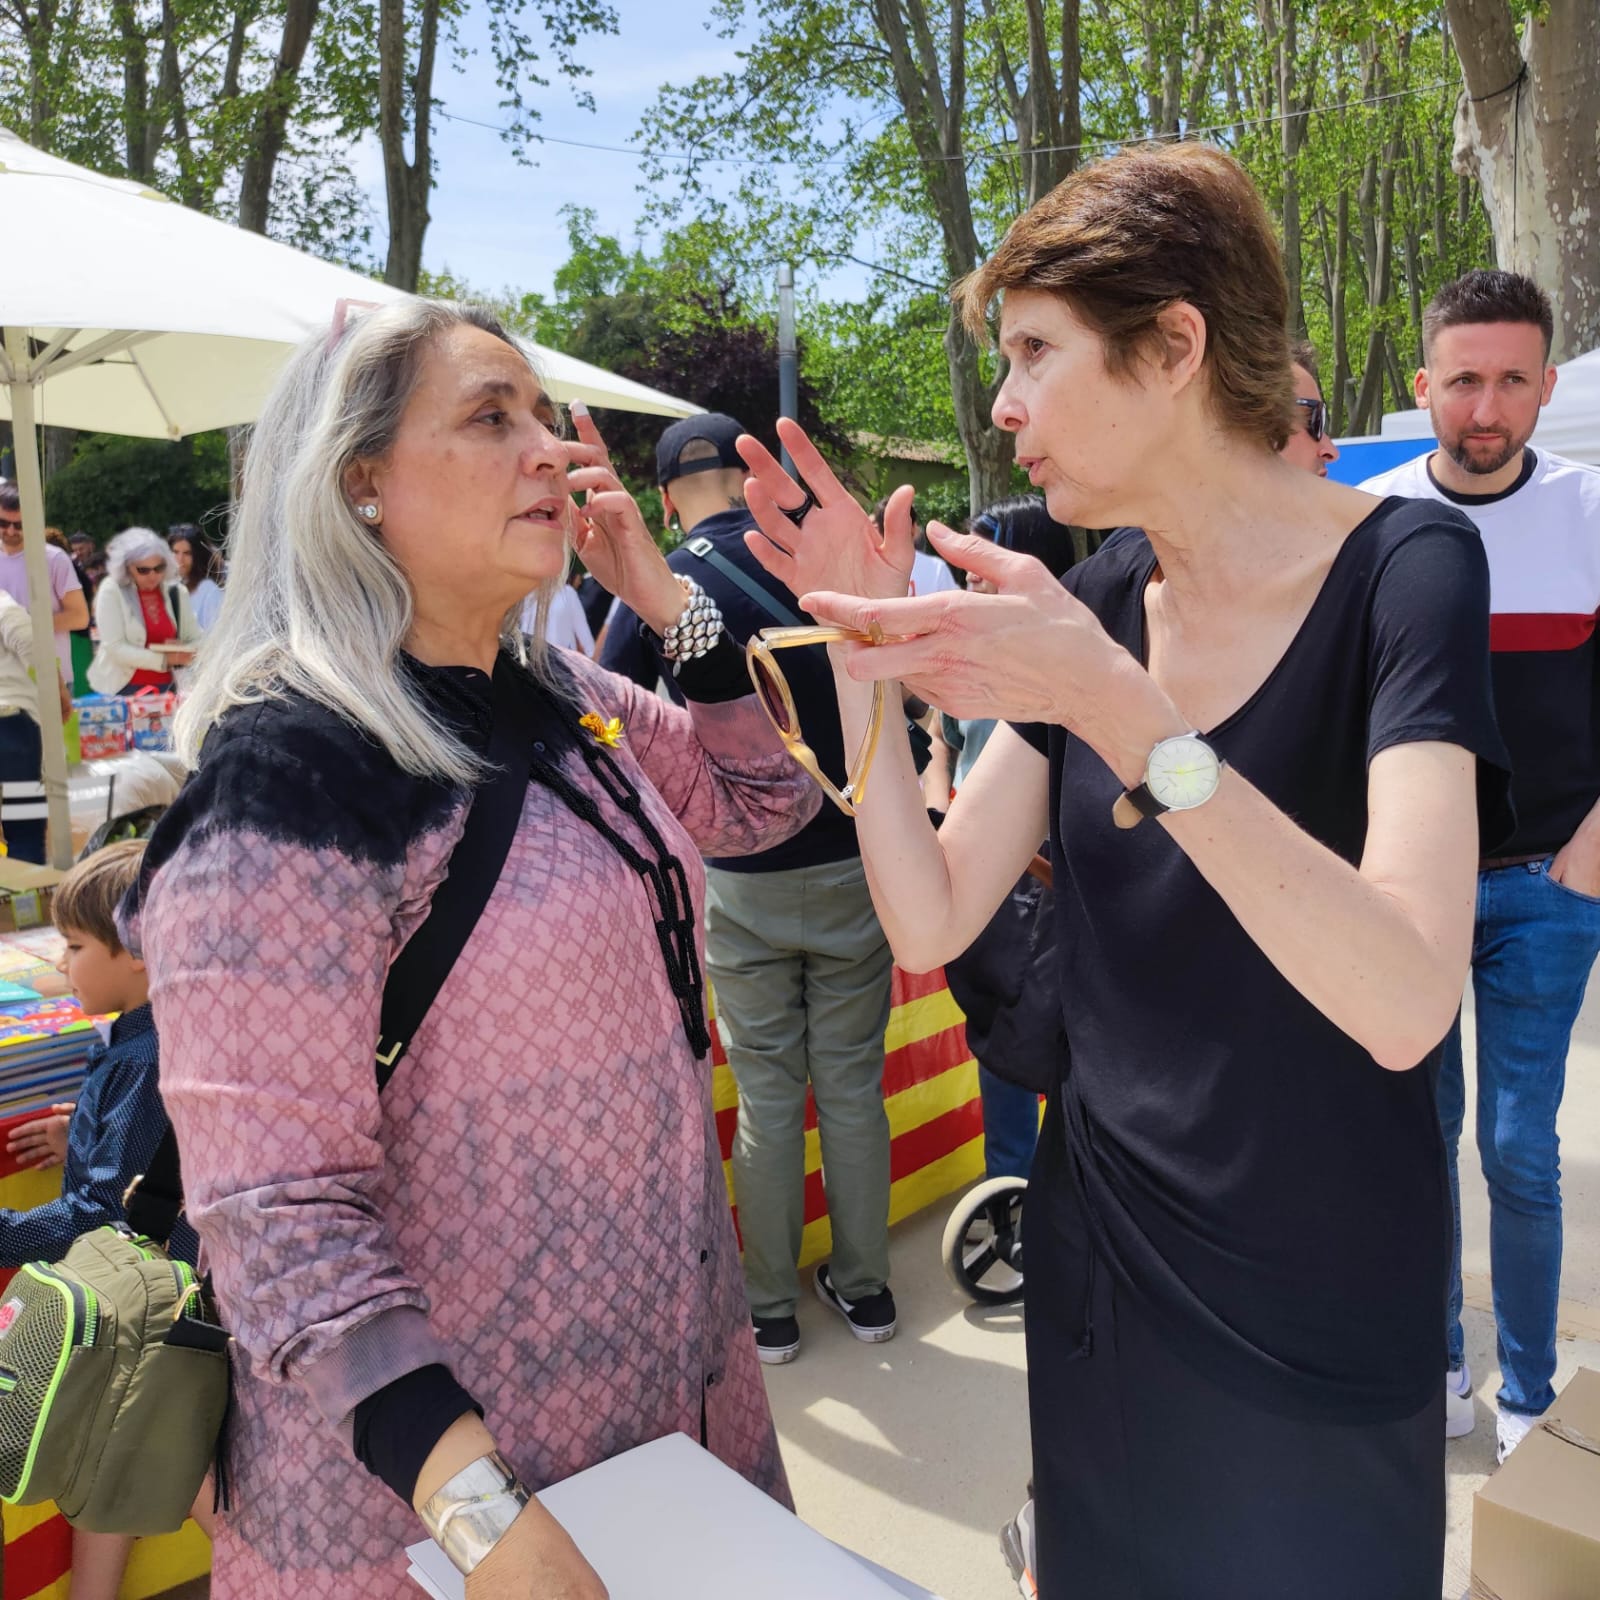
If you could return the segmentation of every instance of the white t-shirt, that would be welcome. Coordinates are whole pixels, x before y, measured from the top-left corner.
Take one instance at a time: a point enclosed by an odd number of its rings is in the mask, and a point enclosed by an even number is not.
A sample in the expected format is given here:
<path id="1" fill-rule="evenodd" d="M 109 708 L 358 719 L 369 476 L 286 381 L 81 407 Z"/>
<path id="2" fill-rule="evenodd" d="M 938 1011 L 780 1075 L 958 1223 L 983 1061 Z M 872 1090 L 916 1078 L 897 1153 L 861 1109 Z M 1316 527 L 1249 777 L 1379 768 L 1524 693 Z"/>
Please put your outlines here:
<path id="1" fill-rule="evenodd" d="M 918 551 L 914 555 L 912 578 L 914 593 L 918 596 L 923 597 L 946 590 L 955 590 L 961 587 L 948 564 L 935 554 Z"/>
<path id="2" fill-rule="evenodd" d="M 569 585 L 564 585 L 552 601 L 548 621 L 547 642 L 550 646 L 576 650 L 588 656 L 594 655 L 595 641 L 577 592 Z M 521 620 L 524 632 L 532 634 L 536 628 L 537 597 L 531 594 L 524 603 Z"/>
<path id="3" fill-rule="evenodd" d="M 208 631 L 215 623 L 222 607 L 223 594 L 219 585 L 212 578 L 204 578 L 190 593 L 190 603 L 201 629 Z"/>
<path id="4" fill-rule="evenodd" d="M 27 612 L 4 590 L 0 588 L 0 706 L 21 708 L 38 721 L 38 696 L 31 670 L 32 629 Z"/>

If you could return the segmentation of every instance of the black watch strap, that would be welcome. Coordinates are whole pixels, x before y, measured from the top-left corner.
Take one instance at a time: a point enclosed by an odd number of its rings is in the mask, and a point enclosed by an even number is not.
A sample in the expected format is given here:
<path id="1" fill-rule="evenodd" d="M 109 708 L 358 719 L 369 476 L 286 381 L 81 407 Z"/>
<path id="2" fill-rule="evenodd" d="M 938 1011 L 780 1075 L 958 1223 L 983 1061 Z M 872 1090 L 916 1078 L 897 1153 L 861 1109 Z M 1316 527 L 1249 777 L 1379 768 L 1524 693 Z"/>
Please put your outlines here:
<path id="1" fill-rule="evenodd" d="M 1148 786 L 1148 782 L 1142 780 L 1139 784 L 1123 792 L 1113 806 L 1113 821 L 1119 829 L 1132 829 L 1143 820 L 1156 818 L 1173 809 L 1158 799 Z M 1198 731 L 1191 729 L 1184 735 L 1173 735 L 1173 739 L 1185 737 L 1201 742 L 1210 751 L 1210 746 Z M 1219 772 L 1228 764 L 1218 757 L 1217 762 Z M 1156 750 L 1169 741 L 1159 741 Z"/>
<path id="2" fill-rule="evenodd" d="M 1113 821 L 1119 829 L 1131 829 L 1147 818 L 1156 818 L 1170 809 L 1156 798 L 1144 782 L 1134 788 L 1123 792 L 1113 806 Z"/>

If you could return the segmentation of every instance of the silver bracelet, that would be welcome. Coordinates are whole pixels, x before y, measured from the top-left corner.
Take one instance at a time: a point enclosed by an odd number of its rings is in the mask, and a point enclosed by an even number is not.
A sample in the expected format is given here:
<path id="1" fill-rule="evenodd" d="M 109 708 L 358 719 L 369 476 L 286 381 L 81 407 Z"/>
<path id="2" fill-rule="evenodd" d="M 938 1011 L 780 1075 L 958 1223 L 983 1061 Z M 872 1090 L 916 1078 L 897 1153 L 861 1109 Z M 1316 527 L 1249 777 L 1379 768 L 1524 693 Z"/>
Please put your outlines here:
<path id="1" fill-rule="evenodd" d="M 716 603 L 695 580 L 676 573 L 677 580 L 686 594 L 686 605 L 677 620 L 662 632 L 662 656 L 670 662 L 679 663 L 704 657 L 717 645 L 723 630 L 723 617 Z"/>
<path id="2" fill-rule="evenodd" d="M 532 1496 L 519 1481 L 510 1465 L 496 1450 L 470 1463 L 431 1496 L 418 1513 L 429 1533 L 460 1573 L 468 1575 L 480 1564 L 515 1521 Z"/>

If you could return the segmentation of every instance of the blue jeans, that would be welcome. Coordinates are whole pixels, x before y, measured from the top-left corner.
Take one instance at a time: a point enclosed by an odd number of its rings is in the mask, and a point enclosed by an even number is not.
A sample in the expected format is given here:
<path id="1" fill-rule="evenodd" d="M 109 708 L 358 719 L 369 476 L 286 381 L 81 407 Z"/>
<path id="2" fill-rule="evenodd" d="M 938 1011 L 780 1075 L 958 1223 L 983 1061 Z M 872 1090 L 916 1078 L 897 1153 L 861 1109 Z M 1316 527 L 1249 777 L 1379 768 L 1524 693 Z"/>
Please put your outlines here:
<path id="1" fill-rule="evenodd" d="M 1558 1117 L 1570 1036 L 1600 944 L 1600 902 L 1551 880 L 1548 860 L 1479 874 L 1472 968 L 1477 1034 L 1477 1141 L 1489 1195 L 1492 1287 L 1502 1382 L 1497 1401 L 1505 1411 L 1537 1417 L 1551 1405 L 1562 1246 Z M 1438 1097 L 1455 1214 L 1453 1257 L 1447 1318 L 1447 1364 L 1456 1369 L 1464 1359 L 1458 1147 L 1464 1119 L 1465 1087 L 1459 1017 L 1443 1046 Z"/>
<path id="2" fill-rule="evenodd" d="M 985 1178 L 1008 1177 L 1028 1178 L 1031 1170 L 1040 1121 L 1039 1097 L 1036 1092 L 998 1077 L 980 1064 L 978 1069 L 985 1138 Z"/>

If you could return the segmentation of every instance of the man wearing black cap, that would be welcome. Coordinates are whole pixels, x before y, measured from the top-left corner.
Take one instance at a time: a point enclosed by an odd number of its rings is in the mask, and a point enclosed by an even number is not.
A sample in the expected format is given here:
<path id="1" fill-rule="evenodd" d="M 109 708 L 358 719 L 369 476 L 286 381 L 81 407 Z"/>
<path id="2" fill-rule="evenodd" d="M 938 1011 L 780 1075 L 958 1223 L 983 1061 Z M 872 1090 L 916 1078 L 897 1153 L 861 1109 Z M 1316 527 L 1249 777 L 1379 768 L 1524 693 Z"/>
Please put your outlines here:
<path id="1" fill-rule="evenodd" d="M 851 817 L 827 803 L 811 823 L 786 843 L 756 856 L 707 860 L 706 954 L 718 1009 L 718 1026 L 741 1097 L 732 1163 L 748 1293 L 759 1356 L 768 1365 L 791 1361 L 799 1349 L 797 1265 L 804 1223 L 806 1089 L 815 1095 L 833 1242 L 832 1260 L 816 1273 L 815 1292 L 867 1343 L 892 1338 L 897 1316 L 888 1284 L 889 1128 L 882 1095 L 884 1035 L 889 1013 L 892 958 L 870 900 Z M 706 589 L 740 644 L 760 629 L 805 621 L 792 594 L 764 571 L 745 547 L 744 534 L 755 525 L 743 501 L 746 470 L 735 447 L 742 428 L 730 417 L 707 413 L 672 424 L 657 443 L 657 478 L 667 516 L 679 520 L 686 536 L 668 564 Z M 783 665 L 806 740 L 827 772 L 842 784 L 846 759 L 831 671 L 821 648 L 789 652 Z M 601 664 L 650 687 L 673 675 L 633 613 L 620 608 L 607 627 Z"/>

